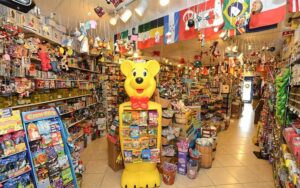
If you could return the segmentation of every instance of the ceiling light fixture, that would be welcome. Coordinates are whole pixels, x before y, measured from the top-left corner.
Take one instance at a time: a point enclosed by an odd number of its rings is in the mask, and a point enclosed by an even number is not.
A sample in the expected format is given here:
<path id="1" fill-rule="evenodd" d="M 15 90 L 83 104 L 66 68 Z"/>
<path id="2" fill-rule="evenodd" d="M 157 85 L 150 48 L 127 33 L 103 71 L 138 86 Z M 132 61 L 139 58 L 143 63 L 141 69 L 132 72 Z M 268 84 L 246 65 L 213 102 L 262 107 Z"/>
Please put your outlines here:
<path id="1" fill-rule="evenodd" d="M 139 5 L 134 9 L 137 15 L 142 16 L 147 8 L 148 6 L 148 0 L 141 0 Z"/>
<path id="2" fill-rule="evenodd" d="M 125 9 L 122 14 L 121 13 L 120 19 L 125 23 L 129 20 L 132 15 L 132 11 L 130 9 L 126 8 Z"/>
<path id="3" fill-rule="evenodd" d="M 161 6 L 165 6 L 169 4 L 170 0 L 160 0 L 160 4 Z"/>
<path id="4" fill-rule="evenodd" d="M 119 16 L 117 13 L 116 15 L 110 18 L 109 23 L 114 26 L 116 25 L 119 18 Z"/>

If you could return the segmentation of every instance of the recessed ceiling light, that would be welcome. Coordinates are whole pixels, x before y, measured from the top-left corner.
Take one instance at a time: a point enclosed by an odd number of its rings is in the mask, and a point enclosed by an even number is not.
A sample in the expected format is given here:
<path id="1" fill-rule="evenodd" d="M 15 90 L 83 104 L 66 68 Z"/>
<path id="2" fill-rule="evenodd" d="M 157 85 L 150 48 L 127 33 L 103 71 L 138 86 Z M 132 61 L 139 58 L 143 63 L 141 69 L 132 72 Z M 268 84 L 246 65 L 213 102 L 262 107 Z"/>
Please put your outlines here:
<path id="1" fill-rule="evenodd" d="M 148 6 L 148 0 L 141 0 L 140 4 L 134 9 L 137 15 L 142 16 L 143 15 L 145 11 Z"/>
<path id="2" fill-rule="evenodd" d="M 161 6 L 165 6 L 169 4 L 170 0 L 160 0 L 160 4 Z"/>
<path id="3" fill-rule="evenodd" d="M 132 15 L 132 11 L 130 9 L 126 8 L 123 12 L 120 17 L 121 20 L 125 23 L 129 20 Z"/>
<path id="4" fill-rule="evenodd" d="M 110 18 L 109 23 L 114 26 L 116 25 L 119 18 L 119 15 L 116 14 L 115 16 Z"/>

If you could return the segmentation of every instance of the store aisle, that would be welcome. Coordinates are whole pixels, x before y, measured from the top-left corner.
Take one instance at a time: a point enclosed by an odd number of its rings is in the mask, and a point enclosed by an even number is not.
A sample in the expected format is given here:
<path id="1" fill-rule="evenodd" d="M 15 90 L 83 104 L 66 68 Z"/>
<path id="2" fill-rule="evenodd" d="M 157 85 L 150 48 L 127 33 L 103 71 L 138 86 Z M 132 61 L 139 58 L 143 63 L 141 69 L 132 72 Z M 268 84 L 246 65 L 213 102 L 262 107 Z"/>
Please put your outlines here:
<path id="1" fill-rule="evenodd" d="M 211 169 L 200 169 L 197 179 L 191 180 L 184 176 L 177 174 L 175 184 L 172 186 L 167 186 L 162 183 L 162 187 L 191 188 L 204 187 L 231 188 L 270 188 L 274 187 L 272 171 L 271 165 L 267 161 L 257 159 L 252 152 L 259 149 L 252 144 L 252 137 L 255 133 L 255 129 L 252 123 L 253 121 L 253 113 L 251 105 L 245 105 L 243 115 L 240 120 L 232 120 L 229 129 L 218 134 L 218 142 L 216 158 Z M 106 139 L 102 138 L 91 143 L 88 148 L 86 148 L 82 154 L 82 158 L 86 167 L 83 179 L 82 188 L 120 188 L 121 171 L 115 172 L 108 167 L 107 162 L 107 148 Z"/>

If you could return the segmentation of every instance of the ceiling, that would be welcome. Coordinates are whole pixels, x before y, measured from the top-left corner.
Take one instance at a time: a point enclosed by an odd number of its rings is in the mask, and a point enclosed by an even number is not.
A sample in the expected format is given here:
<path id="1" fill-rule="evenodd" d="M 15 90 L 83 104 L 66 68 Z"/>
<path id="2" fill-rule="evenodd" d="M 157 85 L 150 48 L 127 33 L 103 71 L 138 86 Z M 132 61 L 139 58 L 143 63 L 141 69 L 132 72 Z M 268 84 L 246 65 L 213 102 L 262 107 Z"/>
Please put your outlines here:
<path id="1" fill-rule="evenodd" d="M 97 29 L 92 31 L 94 35 L 99 34 L 101 38 L 113 37 L 112 33 L 116 33 L 124 31 L 129 28 L 139 25 L 168 14 L 171 12 L 174 12 L 201 2 L 205 0 L 170 0 L 169 6 L 161 7 L 158 0 L 148 0 L 148 7 L 142 17 L 138 16 L 133 10 L 133 15 L 129 21 L 126 24 L 119 20 L 116 26 L 112 26 L 109 24 L 109 20 L 112 15 L 115 8 L 112 4 L 108 5 L 105 0 L 46 0 L 35 0 L 36 4 L 41 10 L 41 14 L 48 16 L 52 12 L 56 13 L 56 20 L 71 30 L 71 31 L 78 27 L 79 23 L 93 19 L 97 21 L 98 25 Z M 94 8 L 98 6 L 103 7 L 106 13 L 103 17 L 99 18 L 95 13 Z M 139 5 L 140 0 L 133 0 L 135 1 L 128 6 L 132 10 Z M 124 3 L 128 2 L 130 0 L 125 0 Z M 122 4 L 118 6 L 122 7 Z"/>
<path id="2" fill-rule="evenodd" d="M 142 17 L 140 17 L 133 12 L 132 17 L 125 25 L 120 19 L 115 27 L 109 24 L 109 19 L 113 13 L 114 7 L 112 4 L 108 5 L 105 0 L 53 0 L 49 1 L 41 0 L 35 0 L 36 4 L 41 9 L 42 15 L 49 15 L 53 12 L 56 13 L 56 20 L 67 27 L 71 33 L 77 26 L 78 28 L 79 23 L 93 19 L 97 21 L 98 25 L 97 29 L 92 31 L 92 36 L 98 35 L 104 39 L 111 39 L 114 33 L 117 33 L 141 24 L 168 14 L 199 3 L 206 0 L 170 0 L 170 4 L 165 7 L 161 7 L 158 0 L 149 0 L 149 5 L 146 11 Z M 244 51 L 250 43 L 256 50 L 260 50 L 265 45 L 271 45 L 276 46 L 278 50 L 282 44 L 281 31 L 284 30 L 284 24 L 280 23 L 277 29 L 270 30 L 263 32 L 239 35 L 233 39 L 225 41 L 219 40 L 219 51 L 224 55 L 225 47 L 229 45 L 239 45 L 239 51 Z M 159 51 L 161 56 L 170 59 L 170 61 L 178 62 L 179 59 L 184 58 L 186 62 L 193 62 L 194 56 L 200 53 L 200 51 L 208 51 L 211 44 L 211 42 L 207 42 L 203 48 L 197 38 L 192 40 L 182 41 L 169 45 L 159 45 L 143 50 L 145 56 L 151 56 L 154 50 Z M 102 6 L 107 14 L 100 18 L 94 13 L 93 9 L 97 6 Z M 213 61 L 210 56 L 205 56 L 202 60 L 204 64 L 217 64 L 218 60 Z M 136 0 L 128 6 L 132 10 L 139 4 L 140 0 Z M 129 1 L 125 0 L 125 3 Z"/>
<path id="3" fill-rule="evenodd" d="M 281 46 L 283 41 L 281 35 L 283 24 L 281 24 L 275 29 L 257 33 L 249 33 L 234 37 L 232 39 L 228 39 L 224 41 L 220 39 L 218 40 L 219 44 L 218 43 L 218 48 L 221 54 L 220 58 L 213 59 L 211 55 L 204 55 L 202 59 L 203 64 L 210 65 L 214 65 L 219 63 L 219 61 L 222 61 L 224 56 L 223 55 L 227 46 L 231 46 L 238 45 L 239 52 L 243 52 L 245 55 L 255 50 L 259 51 L 264 46 L 275 46 L 277 50 L 273 53 L 273 55 L 277 53 Z M 204 47 L 201 46 L 201 42 L 196 39 L 191 40 L 183 41 L 168 45 L 159 45 L 143 50 L 145 56 L 149 56 L 153 55 L 153 51 L 160 51 L 160 56 L 168 59 L 173 62 L 178 62 L 181 58 L 185 58 L 185 62 L 190 62 L 190 63 L 194 61 L 194 56 L 199 55 L 201 51 L 205 52 L 209 52 L 210 47 L 213 41 L 206 42 Z M 248 50 L 248 45 L 252 45 L 252 50 Z"/>

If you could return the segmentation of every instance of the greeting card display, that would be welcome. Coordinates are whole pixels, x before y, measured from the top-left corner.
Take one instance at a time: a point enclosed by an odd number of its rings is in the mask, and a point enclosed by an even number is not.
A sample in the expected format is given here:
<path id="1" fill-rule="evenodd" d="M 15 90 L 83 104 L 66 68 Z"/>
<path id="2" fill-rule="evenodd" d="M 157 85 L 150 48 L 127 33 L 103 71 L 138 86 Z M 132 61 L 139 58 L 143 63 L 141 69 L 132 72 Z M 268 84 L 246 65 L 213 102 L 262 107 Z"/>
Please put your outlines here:
<path id="1" fill-rule="evenodd" d="M 34 168 L 33 172 L 37 186 L 37 187 L 46 188 L 52 187 L 59 188 L 67 188 L 78 187 L 70 153 L 69 149 L 67 145 L 67 135 L 64 128 L 60 118 L 58 114 L 54 108 L 27 112 L 23 112 L 22 115 L 24 125 L 26 133 L 28 137 L 28 146 L 30 149 L 31 162 Z"/>

